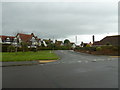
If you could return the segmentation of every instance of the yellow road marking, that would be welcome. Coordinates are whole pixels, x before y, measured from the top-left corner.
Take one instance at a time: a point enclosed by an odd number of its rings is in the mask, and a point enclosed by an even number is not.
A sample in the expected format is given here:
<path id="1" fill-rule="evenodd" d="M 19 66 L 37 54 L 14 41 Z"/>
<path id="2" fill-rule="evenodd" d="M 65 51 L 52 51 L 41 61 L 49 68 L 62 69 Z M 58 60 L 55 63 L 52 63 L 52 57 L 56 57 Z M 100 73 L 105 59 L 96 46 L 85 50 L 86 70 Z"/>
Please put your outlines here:
<path id="1" fill-rule="evenodd" d="M 39 63 L 43 63 L 54 62 L 58 60 L 39 60 Z"/>
<path id="2" fill-rule="evenodd" d="M 120 56 L 111 56 L 109 57 L 115 58 L 119 58 Z"/>

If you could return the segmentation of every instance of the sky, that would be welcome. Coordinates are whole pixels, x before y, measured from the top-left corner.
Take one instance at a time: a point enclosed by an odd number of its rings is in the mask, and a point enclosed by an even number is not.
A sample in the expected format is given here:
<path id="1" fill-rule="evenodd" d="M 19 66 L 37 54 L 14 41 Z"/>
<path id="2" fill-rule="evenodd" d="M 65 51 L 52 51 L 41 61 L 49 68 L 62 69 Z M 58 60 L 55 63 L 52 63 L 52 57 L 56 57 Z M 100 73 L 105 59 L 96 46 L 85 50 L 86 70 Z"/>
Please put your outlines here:
<path id="1" fill-rule="evenodd" d="M 46 39 L 56 39 L 61 40 L 68 39 L 72 42 L 75 42 L 79 45 L 81 41 L 86 42 L 92 42 L 92 35 L 95 35 L 95 39 L 96 41 L 100 40 L 106 36 L 114 35 L 118 34 L 118 3 L 111 0 L 111 2 L 105 2 L 105 0 L 102 2 L 96 2 L 100 0 L 98 0 L 93 2 L 87 2 L 89 1 L 83 2 L 79 2 L 75 1 L 71 2 L 65 1 L 67 2 L 48 2 L 50 1 L 42 2 L 18 2 L 14 0 L 12 1 L 14 2 L 8 2 L 7 0 L 3 0 L 2 5 L 0 2 L 0 7 L 2 7 L 2 12 L 1 9 L 2 15 L 2 22 L 0 21 L 2 24 L 0 27 L 2 27 L 2 35 L 14 35 L 17 33 L 24 33 L 28 34 L 33 33 L 39 37 L 39 38 Z M 77 43 L 76 40 L 76 36 L 77 38 Z"/>

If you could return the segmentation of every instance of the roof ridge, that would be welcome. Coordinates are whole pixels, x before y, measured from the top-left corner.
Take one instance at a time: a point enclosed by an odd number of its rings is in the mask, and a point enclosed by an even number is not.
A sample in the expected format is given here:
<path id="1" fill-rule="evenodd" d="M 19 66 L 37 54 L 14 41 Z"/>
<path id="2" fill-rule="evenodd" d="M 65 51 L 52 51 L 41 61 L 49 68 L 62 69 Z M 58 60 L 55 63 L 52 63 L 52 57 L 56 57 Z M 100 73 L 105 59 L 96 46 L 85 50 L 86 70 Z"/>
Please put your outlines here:
<path id="1" fill-rule="evenodd" d="M 18 33 L 19 34 L 26 35 L 30 35 L 31 37 L 31 34 L 30 34 Z"/>
<path id="2" fill-rule="evenodd" d="M 9 37 L 14 37 L 16 36 L 12 36 L 0 35 L 0 36 Z"/>
<path id="3" fill-rule="evenodd" d="M 105 36 L 108 37 L 120 36 L 120 35 L 113 35 L 109 36 Z"/>

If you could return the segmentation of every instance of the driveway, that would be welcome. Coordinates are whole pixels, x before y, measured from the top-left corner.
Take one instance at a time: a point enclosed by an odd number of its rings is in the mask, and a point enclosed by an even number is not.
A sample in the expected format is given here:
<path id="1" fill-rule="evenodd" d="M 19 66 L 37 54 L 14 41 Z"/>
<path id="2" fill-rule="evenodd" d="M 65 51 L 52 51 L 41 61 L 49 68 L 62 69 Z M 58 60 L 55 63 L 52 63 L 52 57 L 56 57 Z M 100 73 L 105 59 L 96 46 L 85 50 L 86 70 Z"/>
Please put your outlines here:
<path id="1" fill-rule="evenodd" d="M 34 65 L 26 66 L 22 66 L 4 67 L 2 68 L 3 72 L 2 74 L 3 76 L 3 80 L 2 85 L 3 83 L 3 88 L 117 88 L 118 86 L 118 58 L 114 57 L 106 56 L 100 56 L 81 53 L 78 53 L 71 50 L 59 50 L 54 52 L 61 57 L 61 59 L 55 62 L 50 62 L 50 63 Z"/>

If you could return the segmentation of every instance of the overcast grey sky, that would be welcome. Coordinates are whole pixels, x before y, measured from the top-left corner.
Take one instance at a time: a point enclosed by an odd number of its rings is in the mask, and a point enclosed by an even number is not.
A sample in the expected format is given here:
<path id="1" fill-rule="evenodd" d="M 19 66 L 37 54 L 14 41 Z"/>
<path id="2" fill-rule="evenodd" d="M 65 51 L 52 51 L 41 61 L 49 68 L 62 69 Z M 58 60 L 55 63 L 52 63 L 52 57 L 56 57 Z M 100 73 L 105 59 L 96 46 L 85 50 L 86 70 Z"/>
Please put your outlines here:
<path id="1" fill-rule="evenodd" d="M 81 36 L 92 35 L 98 35 L 115 34 L 118 32 L 118 25 L 117 27 L 118 21 L 118 11 L 117 3 L 101 2 L 100 3 L 96 2 L 50 2 L 3 2 L 2 5 L 2 34 L 5 35 L 13 35 L 18 32 L 29 33 L 33 32 L 36 35 L 41 38 L 51 38 L 60 39 L 71 38 L 77 35 L 80 37 L 80 35 L 83 42 L 85 37 L 86 42 L 91 40 L 85 36 L 84 38 Z M 75 39 L 70 39 L 73 40 Z"/>

